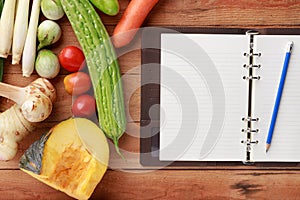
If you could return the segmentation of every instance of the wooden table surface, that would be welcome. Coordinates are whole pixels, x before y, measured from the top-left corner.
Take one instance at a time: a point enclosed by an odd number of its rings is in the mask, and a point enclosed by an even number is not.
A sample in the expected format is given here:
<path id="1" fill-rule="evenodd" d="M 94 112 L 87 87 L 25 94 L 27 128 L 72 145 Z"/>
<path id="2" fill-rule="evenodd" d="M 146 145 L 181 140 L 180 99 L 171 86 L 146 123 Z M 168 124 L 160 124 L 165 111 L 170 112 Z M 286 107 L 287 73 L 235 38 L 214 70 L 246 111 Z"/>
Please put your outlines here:
<path id="1" fill-rule="evenodd" d="M 126 134 L 120 139 L 120 145 L 128 158 L 126 162 L 119 159 L 114 153 L 112 148 L 110 168 L 94 192 L 92 199 L 249 199 L 300 199 L 300 166 L 296 165 L 292 167 L 281 165 L 275 167 L 234 165 L 226 165 L 204 166 L 196 168 L 172 168 L 154 169 L 142 167 L 139 163 L 139 144 L 140 102 L 140 68 L 141 62 L 140 37 L 138 36 L 133 42 L 131 51 L 119 57 L 121 71 L 124 76 L 124 87 L 128 123 Z M 294 0 L 270 0 L 266 1 L 252 0 L 161 0 L 151 13 L 143 26 L 181 26 L 225 28 L 233 27 L 238 28 L 300 28 L 300 1 Z M 18 162 L 21 155 L 28 146 L 40 137 L 42 133 L 59 122 L 71 117 L 71 109 L 72 98 L 63 89 L 63 79 L 67 72 L 61 69 L 60 75 L 51 81 L 57 89 L 59 95 L 52 114 L 35 132 L 30 134 L 19 146 L 19 151 L 14 160 L 7 162 L 0 162 L 0 199 L 72 199 L 66 195 L 32 178 L 18 169 Z M 21 72 L 21 66 L 11 66 L 11 56 L 5 61 L 4 82 L 24 87 L 37 77 L 36 73 L 29 78 L 23 78 Z M 70 25 L 66 17 L 58 21 L 63 30 L 63 36 L 59 43 L 50 48 L 57 54 L 65 45 L 79 45 Z M 127 6 L 130 0 L 120 0 L 120 14 L 114 17 L 100 15 L 110 34 Z M 0 97 L 0 113 L 11 106 L 12 102 Z"/>

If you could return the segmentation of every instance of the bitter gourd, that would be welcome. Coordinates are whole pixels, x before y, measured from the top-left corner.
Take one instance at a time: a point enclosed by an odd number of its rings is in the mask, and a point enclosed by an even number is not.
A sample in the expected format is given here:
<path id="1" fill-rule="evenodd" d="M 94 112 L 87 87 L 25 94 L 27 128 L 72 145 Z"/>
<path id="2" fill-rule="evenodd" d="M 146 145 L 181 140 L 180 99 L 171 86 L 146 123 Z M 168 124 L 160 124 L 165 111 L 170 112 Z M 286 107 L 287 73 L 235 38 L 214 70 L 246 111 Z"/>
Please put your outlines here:
<path id="1" fill-rule="evenodd" d="M 115 145 L 117 152 L 121 155 L 119 151 L 118 141 L 124 132 L 126 127 L 126 121 L 124 105 L 124 101 L 121 76 L 118 63 L 114 48 L 110 40 L 108 33 L 99 16 L 91 4 L 88 0 L 61 0 L 63 8 L 69 20 L 77 38 L 83 50 L 90 75 L 96 100 L 99 122 L 100 127 L 104 132 L 106 136 L 112 139 Z"/>

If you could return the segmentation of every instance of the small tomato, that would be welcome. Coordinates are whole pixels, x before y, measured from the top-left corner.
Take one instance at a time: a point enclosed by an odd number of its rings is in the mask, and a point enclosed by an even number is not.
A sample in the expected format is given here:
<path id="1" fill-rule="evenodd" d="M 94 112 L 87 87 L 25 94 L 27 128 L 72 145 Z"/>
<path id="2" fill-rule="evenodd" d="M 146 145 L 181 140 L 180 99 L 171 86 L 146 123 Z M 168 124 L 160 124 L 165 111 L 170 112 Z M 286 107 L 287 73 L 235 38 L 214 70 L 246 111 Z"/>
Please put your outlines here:
<path id="1" fill-rule="evenodd" d="M 74 102 L 72 106 L 72 114 L 73 112 L 74 116 L 81 117 L 92 117 L 95 113 L 96 107 L 95 109 L 96 105 L 95 99 L 91 96 L 86 94 L 78 97 Z"/>
<path id="2" fill-rule="evenodd" d="M 83 72 L 76 72 L 66 76 L 64 79 L 64 83 L 65 89 L 70 95 L 79 95 L 84 93 L 88 91 L 91 87 L 91 81 L 89 75 Z"/>
<path id="3" fill-rule="evenodd" d="M 79 71 L 80 68 L 85 66 L 84 64 L 85 58 L 83 53 L 82 50 L 74 46 L 68 46 L 64 48 L 63 48 L 58 57 L 59 59 L 60 65 L 65 69 L 70 72 L 75 72 Z"/>

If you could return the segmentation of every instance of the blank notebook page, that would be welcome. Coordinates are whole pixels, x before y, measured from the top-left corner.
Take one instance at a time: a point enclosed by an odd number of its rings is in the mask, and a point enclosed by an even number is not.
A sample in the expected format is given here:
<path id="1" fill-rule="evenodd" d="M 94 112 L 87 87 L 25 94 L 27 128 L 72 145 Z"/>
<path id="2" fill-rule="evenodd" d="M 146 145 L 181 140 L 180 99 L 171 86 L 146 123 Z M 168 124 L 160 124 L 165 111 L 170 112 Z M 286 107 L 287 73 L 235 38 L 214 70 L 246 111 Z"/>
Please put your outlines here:
<path id="1" fill-rule="evenodd" d="M 260 35 L 256 37 L 255 42 L 257 51 L 262 53 L 262 56 L 256 59 L 256 63 L 261 64 L 261 68 L 256 70 L 257 75 L 261 76 L 260 80 L 255 82 L 255 88 L 254 92 L 255 96 L 254 115 L 260 118 L 259 122 L 255 123 L 255 128 L 259 128 L 259 132 L 255 134 L 254 139 L 259 141 L 259 143 L 253 147 L 253 159 L 256 161 L 279 161 L 283 162 L 296 161 L 300 161 L 300 36 L 282 36 Z M 287 45 L 288 41 L 293 41 L 294 45 L 286 77 L 279 110 L 270 148 L 267 154 L 265 152 L 266 141 L 276 96 L 285 57 Z"/>
<path id="2" fill-rule="evenodd" d="M 241 133 L 241 129 L 245 127 L 245 123 L 241 119 L 245 116 L 247 105 L 247 82 L 241 78 L 247 74 L 247 70 L 242 67 L 248 61 L 242 54 L 247 51 L 248 43 L 248 37 L 244 35 L 224 35 L 202 34 L 161 34 L 161 83 L 160 104 L 161 108 L 160 131 L 160 153 L 159 158 L 163 161 L 171 161 L 175 160 L 184 161 L 241 161 L 245 160 L 245 145 L 241 144 L 241 140 L 245 139 L 245 133 Z M 208 134 L 211 127 L 216 130 L 220 127 L 219 131 Z M 222 107 L 225 109 L 222 114 Z M 216 101 L 219 105 L 214 105 Z M 211 119 L 217 119 L 215 122 Z M 219 87 L 219 82 L 222 87 Z M 205 146 L 204 150 L 201 148 Z"/>

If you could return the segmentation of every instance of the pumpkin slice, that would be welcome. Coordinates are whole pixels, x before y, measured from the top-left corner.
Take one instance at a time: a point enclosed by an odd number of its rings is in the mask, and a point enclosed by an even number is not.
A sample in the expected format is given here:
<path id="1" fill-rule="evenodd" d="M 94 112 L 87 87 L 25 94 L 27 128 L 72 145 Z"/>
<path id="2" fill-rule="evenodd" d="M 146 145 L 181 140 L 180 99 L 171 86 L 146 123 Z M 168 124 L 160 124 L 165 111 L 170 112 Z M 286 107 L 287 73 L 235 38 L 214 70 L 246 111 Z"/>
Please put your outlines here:
<path id="1" fill-rule="evenodd" d="M 20 167 L 23 171 L 52 187 L 63 192 L 76 199 L 88 199 L 102 178 L 107 169 L 109 157 L 109 150 L 107 140 L 102 131 L 92 122 L 86 119 L 80 118 L 72 118 L 62 122 L 53 128 L 39 140 L 34 143 L 30 147 L 21 158 Z"/>

